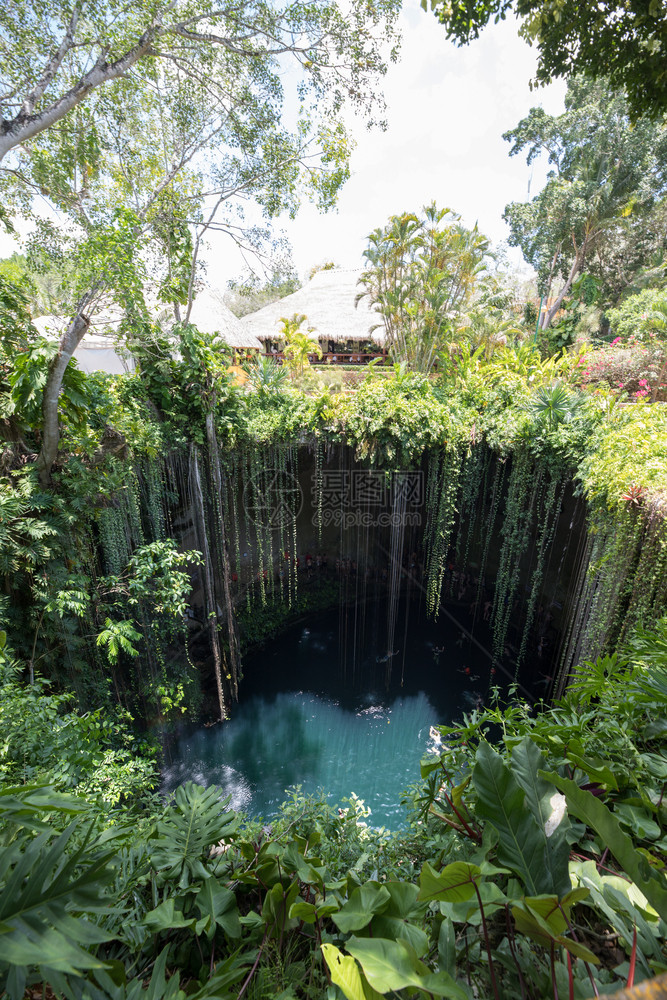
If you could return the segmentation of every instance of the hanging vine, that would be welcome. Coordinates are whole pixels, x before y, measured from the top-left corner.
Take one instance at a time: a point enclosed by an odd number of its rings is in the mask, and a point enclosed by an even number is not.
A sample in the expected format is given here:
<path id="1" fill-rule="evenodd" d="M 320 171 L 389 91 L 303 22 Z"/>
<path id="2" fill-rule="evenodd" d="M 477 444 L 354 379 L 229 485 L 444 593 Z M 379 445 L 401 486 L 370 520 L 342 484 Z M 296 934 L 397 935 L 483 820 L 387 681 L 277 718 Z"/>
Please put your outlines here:
<path id="1" fill-rule="evenodd" d="M 526 448 L 520 448 L 513 457 L 512 468 L 510 476 L 501 533 L 503 539 L 499 562 L 490 621 L 493 634 L 493 654 L 499 660 L 504 652 L 510 619 L 520 580 L 521 560 L 530 542 L 530 530 L 534 507 L 542 483 L 543 469 L 538 469 L 536 474 L 530 454 Z"/>
<path id="2" fill-rule="evenodd" d="M 429 456 L 426 497 L 426 523 L 424 537 L 424 546 L 426 554 L 426 595 L 428 613 L 437 616 L 442 594 L 442 587 L 447 564 L 447 555 L 450 547 L 456 511 L 456 501 L 461 470 L 462 457 L 456 449 L 442 449 L 433 456 Z"/>

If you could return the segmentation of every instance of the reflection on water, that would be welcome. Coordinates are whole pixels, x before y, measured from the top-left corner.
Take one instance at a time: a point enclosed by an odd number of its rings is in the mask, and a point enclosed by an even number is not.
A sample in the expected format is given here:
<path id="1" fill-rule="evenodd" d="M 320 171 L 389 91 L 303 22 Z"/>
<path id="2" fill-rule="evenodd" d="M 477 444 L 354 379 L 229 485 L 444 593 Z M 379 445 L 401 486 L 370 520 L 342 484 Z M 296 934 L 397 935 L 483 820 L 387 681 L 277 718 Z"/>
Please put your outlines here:
<path id="1" fill-rule="evenodd" d="M 229 723 L 198 731 L 177 743 L 174 763 L 163 773 L 167 790 L 187 780 L 219 784 L 232 798 L 232 807 L 258 815 L 271 816 L 285 798 L 285 789 L 299 782 L 307 793 L 324 787 L 332 804 L 355 793 L 372 809 L 372 824 L 396 828 L 404 817 L 399 802 L 401 791 L 419 777 L 419 760 L 431 744 L 428 729 L 439 721 L 434 707 L 423 692 L 394 700 L 391 704 L 370 703 L 353 712 L 326 698 L 307 692 L 282 693 L 269 701 L 257 696 L 240 706 Z"/>
<path id="2" fill-rule="evenodd" d="M 401 791 L 419 778 L 419 759 L 428 748 L 430 726 L 446 722 L 481 703 L 494 679 L 489 658 L 479 644 L 469 641 L 459 625 L 448 619 L 435 623 L 418 614 L 405 615 L 400 641 L 388 651 L 384 607 L 364 609 L 365 618 L 347 629 L 346 610 L 314 616 L 307 625 L 294 626 L 268 645 L 245 658 L 240 704 L 233 707 L 231 721 L 182 737 L 171 750 L 172 763 L 164 769 L 164 783 L 168 790 L 187 779 L 221 786 L 232 798 L 232 805 L 254 815 L 271 816 L 285 799 L 286 788 L 299 783 L 307 793 L 323 788 L 333 805 L 355 793 L 372 809 L 372 824 L 397 828 L 405 818 L 400 802 Z"/>

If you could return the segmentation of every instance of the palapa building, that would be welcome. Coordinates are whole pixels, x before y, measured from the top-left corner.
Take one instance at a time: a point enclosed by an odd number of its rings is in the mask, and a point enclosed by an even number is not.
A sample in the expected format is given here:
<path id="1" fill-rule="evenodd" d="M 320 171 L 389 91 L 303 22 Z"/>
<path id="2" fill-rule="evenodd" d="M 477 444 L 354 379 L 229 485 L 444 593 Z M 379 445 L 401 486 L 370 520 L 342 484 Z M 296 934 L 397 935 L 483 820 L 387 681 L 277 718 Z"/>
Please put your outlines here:
<path id="1" fill-rule="evenodd" d="M 129 349 L 123 346 L 119 337 L 119 331 L 122 318 L 121 313 L 113 310 L 103 310 L 93 315 L 89 329 L 73 354 L 81 370 L 87 373 L 101 371 L 111 374 L 120 374 L 134 370 L 135 362 Z M 250 354 L 263 352 L 263 346 L 229 309 L 223 301 L 222 293 L 209 289 L 203 289 L 194 298 L 189 319 L 202 333 L 217 335 L 224 344 L 233 349 L 236 361 L 244 361 Z M 49 339 L 60 339 L 70 322 L 69 318 L 47 315 L 32 320 L 41 335 Z M 155 307 L 155 320 L 166 331 L 173 327 L 173 315 L 169 309 Z M 179 356 L 176 349 L 173 356 Z"/>
<path id="2" fill-rule="evenodd" d="M 223 293 L 209 288 L 203 288 L 194 298 L 189 318 L 189 322 L 195 325 L 201 332 L 213 335 L 217 334 L 229 347 L 233 348 L 239 360 L 243 360 L 250 352 L 263 352 L 263 346 L 253 331 L 234 315 L 223 300 Z"/>
<path id="3" fill-rule="evenodd" d="M 319 271 L 299 290 L 244 317 L 240 321 L 244 328 L 261 342 L 266 354 L 281 357 L 283 342 L 280 334 L 281 320 L 297 314 L 307 316 L 302 329 L 314 328 L 310 338 L 319 343 L 323 363 L 366 363 L 376 358 L 385 360 L 384 341 L 384 329 L 381 316 L 376 312 L 365 297 L 354 305 L 364 286 L 357 285 L 361 270 L 330 269 Z"/>

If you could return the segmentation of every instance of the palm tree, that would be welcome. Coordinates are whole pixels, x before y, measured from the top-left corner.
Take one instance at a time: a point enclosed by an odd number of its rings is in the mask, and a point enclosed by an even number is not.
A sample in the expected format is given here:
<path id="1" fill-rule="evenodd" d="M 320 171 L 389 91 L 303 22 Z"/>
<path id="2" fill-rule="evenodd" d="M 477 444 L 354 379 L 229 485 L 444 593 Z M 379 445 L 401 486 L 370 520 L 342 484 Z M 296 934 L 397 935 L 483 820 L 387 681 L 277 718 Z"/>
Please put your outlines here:
<path id="1" fill-rule="evenodd" d="M 369 237 L 369 245 L 364 254 L 368 265 L 359 282 L 364 288 L 357 298 L 369 297 L 383 321 L 387 346 L 397 362 L 406 362 L 411 368 L 424 372 L 430 371 L 439 352 L 452 336 L 456 318 L 471 299 L 477 280 L 486 270 L 492 255 L 489 242 L 476 227 L 470 230 L 461 224 L 460 217 L 448 209 L 438 209 L 434 203 L 423 209 L 423 218 L 410 214 L 392 217 L 385 228 L 375 230 Z"/>
<path id="2" fill-rule="evenodd" d="M 307 319 L 305 314 L 295 314 L 290 318 L 281 317 L 280 321 L 282 325 L 281 335 L 285 341 L 284 353 L 287 366 L 294 376 L 298 372 L 302 377 L 305 367 L 309 365 L 309 354 L 315 354 L 321 359 L 322 352 L 318 344 L 307 336 L 314 331 L 315 327 L 309 327 L 305 330 L 300 329 Z"/>
<path id="3" fill-rule="evenodd" d="M 546 424 L 549 430 L 553 430 L 560 423 L 569 423 L 573 418 L 580 404 L 580 400 L 566 388 L 564 384 L 557 380 L 547 385 L 541 386 L 536 392 L 532 400 L 527 406 L 528 412 L 532 414 L 538 422 Z"/>

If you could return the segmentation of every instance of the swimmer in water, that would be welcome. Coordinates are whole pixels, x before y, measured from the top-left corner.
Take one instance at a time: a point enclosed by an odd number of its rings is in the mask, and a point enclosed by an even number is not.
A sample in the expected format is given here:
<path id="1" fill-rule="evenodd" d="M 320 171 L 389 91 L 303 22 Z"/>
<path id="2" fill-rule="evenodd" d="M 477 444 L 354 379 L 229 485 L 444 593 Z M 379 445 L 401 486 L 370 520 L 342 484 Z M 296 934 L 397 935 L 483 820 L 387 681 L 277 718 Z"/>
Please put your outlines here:
<path id="1" fill-rule="evenodd" d="M 434 726 L 431 726 L 429 730 L 429 737 L 437 747 L 442 745 L 442 736 Z"/>
<path id="2" fill-rule="evenodd" d="M 387 652 L 386 656 L 380 657 L 376 657 L 376 663 L 384 663 L 389 661 L 389 659 L 398 654 L 399 650 L 392 652 Z"/>

